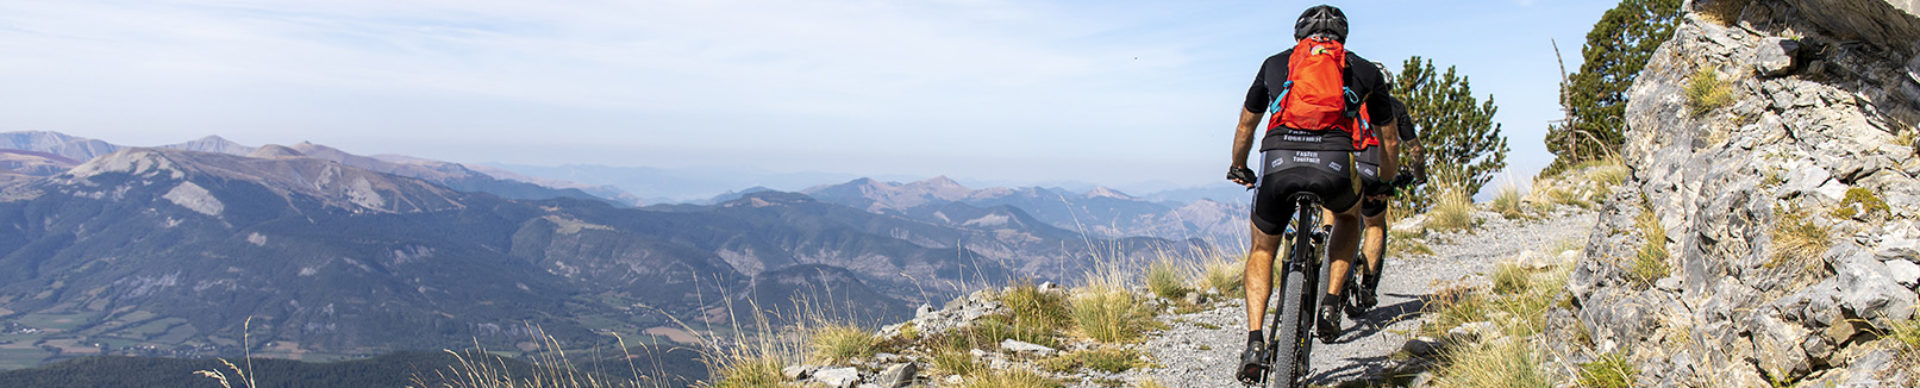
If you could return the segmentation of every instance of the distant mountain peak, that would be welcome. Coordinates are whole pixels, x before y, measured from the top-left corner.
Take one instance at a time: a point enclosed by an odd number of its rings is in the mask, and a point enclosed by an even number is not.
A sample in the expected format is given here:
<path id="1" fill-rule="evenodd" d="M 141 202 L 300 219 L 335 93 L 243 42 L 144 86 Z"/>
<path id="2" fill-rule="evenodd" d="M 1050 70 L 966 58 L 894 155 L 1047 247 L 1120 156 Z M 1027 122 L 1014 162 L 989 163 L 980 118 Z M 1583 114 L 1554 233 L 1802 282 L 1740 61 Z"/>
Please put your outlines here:
<path id="1" fill-rule="evenodd" d="M 217 135 L 209 135 L 189 142 L 160 146 L 156 148 L 181 149 L 190 151 L 209 152 L 238 155 L 247 155 L 253 153 L 257 148 L 236 143 Z"/>
<path id="2" fill-rule="evenodd" d="M 163 174 L 172 179 L 184 178 L 186 174 L 161 150 L 149 148 L 130 148 L 93 159 L 73 168 L 66 174 L 77 180 L 110 173 L 122 173 L 135 176 L 158 177 Z"/>
<path id="3" fill-rule="evenodd" d="M 248 157 L 261 158 L 275 158 L 298 157 L 304 157 L 305 155 L 299 151 L 286 146 L 270 144 L 258 148 L 247 155 Z"/>
<path id="4" fill-rule="evenodd" d="M 1090 198 L 1102 198 L 1100 197 L 1128 200 L 1133 200 L 1135 198 L 1119 191 L 1103 186 L 1097 186 L 1084 195 Z"/>

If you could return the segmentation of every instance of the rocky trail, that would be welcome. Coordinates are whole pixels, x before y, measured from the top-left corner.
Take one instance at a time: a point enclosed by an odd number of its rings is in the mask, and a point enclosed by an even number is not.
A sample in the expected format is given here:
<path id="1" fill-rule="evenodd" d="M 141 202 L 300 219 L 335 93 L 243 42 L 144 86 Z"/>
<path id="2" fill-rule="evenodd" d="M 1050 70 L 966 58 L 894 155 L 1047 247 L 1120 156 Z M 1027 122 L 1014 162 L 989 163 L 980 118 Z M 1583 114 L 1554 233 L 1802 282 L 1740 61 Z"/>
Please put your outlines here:
<path id="1" fill-rule="evenodd" d="M 1569 245 L 1582 247 L 1595 222 L 1595 213 L 1568 207 L 1537 220 L 1508 220 L 1491 213 L 1480 213 L 1477 217 L 1486 222 L 1470 233 L 1433 235 L 1425 239 L 1436 254 L 1388 259 L 1381 285 L 1379 307 L 1357 319 L 1345 319 L 1343 335 L 1333 343 L 1315 343 L 1312 366 L 1309 382 L 1328 385 L 1385 379 L 1396 362 L 1391 359 L 1417 328 L 1424 298 L 1452 283 L 1485 284 L 1493 266 L 1505 260 L 1543 260 L 1547 264 L 1570 263 L 1578 257 L 1550 251 Z M 1231 365 L 1236 364 L 1245 336 L 1244 300 L 1232 299 L 1199 313 L 1162 316 L 1169 329 L 1152 334 L 1140 349 L 1155 361 L 1155 367 L 1138 369 L 1117 376 L 1120 380 L 1139 381 L 1149 378 L 1173 386 L 1210 387 L 1240 386 L 1231 376 Z M 1100 386 L 1091 382 L 1079 386 Z"/>

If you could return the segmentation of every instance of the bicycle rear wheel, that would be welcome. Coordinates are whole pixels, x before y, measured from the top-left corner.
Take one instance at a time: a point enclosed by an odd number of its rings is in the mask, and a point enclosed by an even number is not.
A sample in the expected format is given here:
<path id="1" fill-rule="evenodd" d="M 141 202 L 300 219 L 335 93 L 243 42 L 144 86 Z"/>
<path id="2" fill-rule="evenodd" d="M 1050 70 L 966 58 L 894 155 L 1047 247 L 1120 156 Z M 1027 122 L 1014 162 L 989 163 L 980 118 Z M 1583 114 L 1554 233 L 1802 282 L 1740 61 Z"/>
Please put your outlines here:
<path id="1" fill-rule="evenodd" d="M 1285 279 L 1280 290 L 1281 305 L 1279 310 L 1280 316 L 1274 321 L 1272 337 L 1274 341 L 1274 359 L 1268 380 L 1268 386 L 1275 388 L 1287 388 L 1298 387 L 1300 378 L 1304 375 L 1308 367 L 1303 361 L 1303 355 L 1309 353 L 1313 340 L 1309 332 L 1313 318 L 1312 305 L 1308 302 L 1311 295 L 1308 283 L 1311 279 L 1299 270 L 1290 270 L 1284 273 Z"/>

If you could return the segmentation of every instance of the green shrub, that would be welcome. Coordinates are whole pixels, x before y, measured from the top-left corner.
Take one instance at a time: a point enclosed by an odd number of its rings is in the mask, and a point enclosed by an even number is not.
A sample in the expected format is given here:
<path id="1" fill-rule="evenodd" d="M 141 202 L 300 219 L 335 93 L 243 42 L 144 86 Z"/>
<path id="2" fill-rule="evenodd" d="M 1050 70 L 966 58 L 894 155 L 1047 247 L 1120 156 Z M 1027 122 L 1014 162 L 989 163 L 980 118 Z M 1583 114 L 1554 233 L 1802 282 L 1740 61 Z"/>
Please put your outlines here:
<path id="1" fill-rule="evenodd" d="M 1869 217 L 1888 213 L 1889 209 L 1885 202 L 1866 188 L 1856 187 L 1847 190 L 1843 200 L 1832 212 L 1833 216 L 1840 219 L 1852 219 L 1857 216 Z"/>

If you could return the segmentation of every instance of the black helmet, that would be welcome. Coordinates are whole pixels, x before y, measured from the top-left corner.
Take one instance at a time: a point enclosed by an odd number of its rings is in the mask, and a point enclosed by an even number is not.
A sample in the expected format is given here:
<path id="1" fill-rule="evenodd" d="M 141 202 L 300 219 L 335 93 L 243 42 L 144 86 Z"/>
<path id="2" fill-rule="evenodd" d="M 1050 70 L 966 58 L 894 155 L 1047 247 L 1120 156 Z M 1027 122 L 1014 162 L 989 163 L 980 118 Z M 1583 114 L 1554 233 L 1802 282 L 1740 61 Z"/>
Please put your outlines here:
<path id="1" fill-rule="evenodd" d="M 1294 36 L 1295 40 L 1301 40 L 1317 34 L 1324 34 L 1344 44 L 1348 34 L 1348 22 L 1343 12 L 1338 8 L 1328 5 L 1319 5 L 1308 9 L 1297 19 Z"/>

